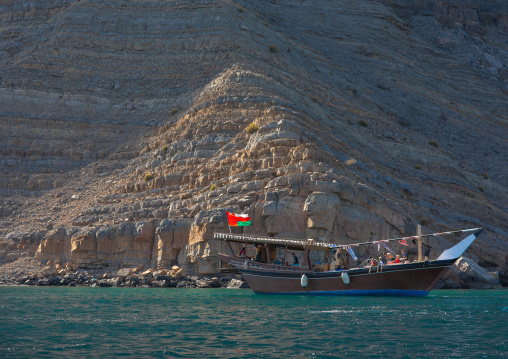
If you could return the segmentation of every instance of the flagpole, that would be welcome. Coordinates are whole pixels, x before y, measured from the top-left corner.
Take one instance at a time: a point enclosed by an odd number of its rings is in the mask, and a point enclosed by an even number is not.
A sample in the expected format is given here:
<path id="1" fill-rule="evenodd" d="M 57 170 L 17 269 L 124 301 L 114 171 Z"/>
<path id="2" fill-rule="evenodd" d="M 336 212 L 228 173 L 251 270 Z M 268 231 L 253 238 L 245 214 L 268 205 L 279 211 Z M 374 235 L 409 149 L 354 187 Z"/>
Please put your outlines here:
<path id="1" fill-rule="evenodd" d="M 230 212 L 226 211 L 226 216 L 229 229 L 230 234 L 232 233 L 229 219 L 229 213 Z"/>

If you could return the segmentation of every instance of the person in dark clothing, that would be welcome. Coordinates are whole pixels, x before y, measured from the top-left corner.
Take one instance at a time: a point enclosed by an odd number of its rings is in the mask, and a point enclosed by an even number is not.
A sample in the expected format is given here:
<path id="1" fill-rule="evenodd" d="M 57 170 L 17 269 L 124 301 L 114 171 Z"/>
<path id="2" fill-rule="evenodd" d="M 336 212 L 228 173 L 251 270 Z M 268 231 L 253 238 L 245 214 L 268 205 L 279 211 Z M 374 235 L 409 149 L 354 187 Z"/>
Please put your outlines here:
<path id="1" fill-rule="evenodd" d="M 256 261 L 258 262 L 262 262 L 262 252 L 261 254 L 262 247 L 258 247 L 260 248 L 257 248 Z"/>
<path id="2" fill-rule="evenodd" d="M 408 254 L 403 250 L 401 250 L 401 258 L 402 256 L 401 260 L 402 262 L 406 262 L 409 263 Z"/>
<path id="3" fill-rule="evenodd" d="M 296 257 L 295 253 L 292 253 L 293 257 L 293 264 L 294 266 L 298 266 L 299 265 L 299 261 L 297 255 Z"/>

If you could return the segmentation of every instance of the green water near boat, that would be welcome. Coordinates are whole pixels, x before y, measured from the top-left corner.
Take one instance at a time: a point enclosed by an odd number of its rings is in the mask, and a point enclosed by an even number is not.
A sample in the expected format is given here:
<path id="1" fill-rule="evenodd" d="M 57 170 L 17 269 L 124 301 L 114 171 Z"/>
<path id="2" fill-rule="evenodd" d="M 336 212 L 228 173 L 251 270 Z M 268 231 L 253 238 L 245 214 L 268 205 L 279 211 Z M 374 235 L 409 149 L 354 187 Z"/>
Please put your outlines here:
<path id="1" fill-rule="evenodd" d="M 255 295 L 249 290 L 205 289 L 92 288 L 50 287 L 0 287 L 0 358 L 48 358 L 171 357 L 194 358 L 200 357 L 245 358 L 271 357 L 279 358 L 395 358 L 499 358 L 508 357 L 508 290 L 489 291 L 459 290 L 455 291 L 433 291 L 425 298 L 286 296 L 272 295 Z"/>

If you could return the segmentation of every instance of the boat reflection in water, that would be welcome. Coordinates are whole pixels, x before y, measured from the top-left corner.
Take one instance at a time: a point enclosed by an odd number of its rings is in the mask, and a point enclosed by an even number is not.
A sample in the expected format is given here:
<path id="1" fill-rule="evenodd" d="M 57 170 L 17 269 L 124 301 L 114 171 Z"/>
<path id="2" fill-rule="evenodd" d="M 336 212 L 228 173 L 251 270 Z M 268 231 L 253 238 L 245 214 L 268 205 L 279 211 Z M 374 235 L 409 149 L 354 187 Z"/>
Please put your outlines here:
<path id="1" fill-rule="evenodd" d="M 222 270 L 234 269 L 241 273 L 254 293 L 293 294 L 401 296 L 426 296 L 436 283 L 481 233 L 482 228 L 476 228 L 457 231 L 437 233 L 347 245 L 341 245 L 311 241 L 225 233 L 215 233 L 214 238 L 224 242 L 227 253 L 219 253 L 219 257 L 225 266 Z M 386 264 L 374 259 L 369 259 L 356 268 L 350 267 L 350 257 L 354 255 L 352 247 L 397 241 L 404 241 L 408 239 L 417 239 L 419 252 L 417 261 L 394 264 Z M 422 237 L 439 236 L 463 232 L 474 232 L 453 247 L 445 251 L 435 260 L 423 260 L 421 248 Z M 300 258 L 298 266 L 288 264 L 288 259 L 293 261 L 293 252 L 300 253 Z M 236 247 L 243 247 L 242 256 L 235 254 L 232 244 Z M 313 264 L 310 258 L 316 255 L 324 259 Z M 243 256 L 249 253 L 249 245 L 251 253 L 254 245 L 256 257 Z M 420 226 L 417 233 L 421 233 Z"/>

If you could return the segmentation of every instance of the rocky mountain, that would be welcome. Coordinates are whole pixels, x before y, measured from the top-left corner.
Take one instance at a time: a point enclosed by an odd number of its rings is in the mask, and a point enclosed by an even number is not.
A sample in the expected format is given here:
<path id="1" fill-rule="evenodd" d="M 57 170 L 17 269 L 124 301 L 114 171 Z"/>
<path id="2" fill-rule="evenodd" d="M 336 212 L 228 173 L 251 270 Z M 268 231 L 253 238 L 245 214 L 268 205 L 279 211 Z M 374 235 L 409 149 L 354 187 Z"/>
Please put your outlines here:
<path id="1" fill-rule="evenodd" d="M 338 243 L 353 243 L 414 234 L 418 220 L 424 225 L 424 232 L 483 227 L 484 233 L 467 254 L 485 268 L 507 275 L 508 227 L 508 6 L 505 1 L 413 0 L 358 0 L 354 1 L 306 0 L 209 1 L 117 0 L 0 0 L 0 262 L 7 263 L 29 257 L 81 267 L 147 265 L 164 269 L 176 264 L 199 275 L 217 272 L 219 244 L 212 239 L 214 232 L 227 230 L 224 209 L 252 216 L 254 225 L 241 229 L 246 233 L 327 240 Z M 458 239 L 445 237 L 426 240 L 428 256 L 435 257 Z M 360 257 L 376 252 L 377 248 L 368 248 Z"/>

